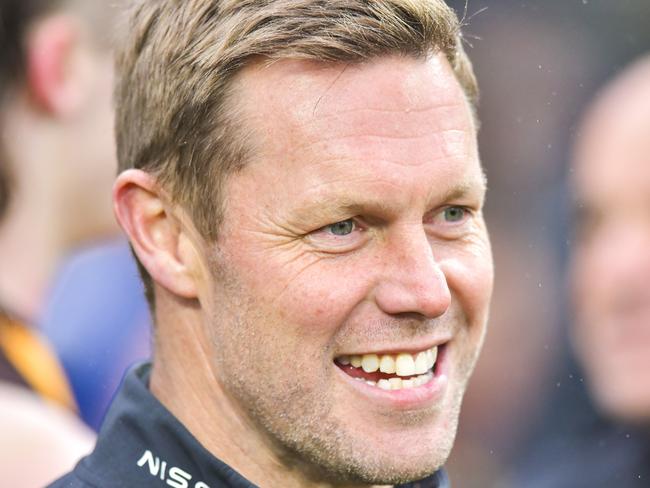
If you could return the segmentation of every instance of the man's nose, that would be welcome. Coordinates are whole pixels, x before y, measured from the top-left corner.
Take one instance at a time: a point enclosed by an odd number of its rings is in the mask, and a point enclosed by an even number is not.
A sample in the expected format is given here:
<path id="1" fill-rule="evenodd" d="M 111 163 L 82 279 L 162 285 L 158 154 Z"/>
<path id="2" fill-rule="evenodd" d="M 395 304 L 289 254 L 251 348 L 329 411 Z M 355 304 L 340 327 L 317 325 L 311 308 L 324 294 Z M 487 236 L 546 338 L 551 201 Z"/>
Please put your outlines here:
<path id="1" fill-rule="evenodd" d="M 396 315 L 410 313 L 415 313 L 428 318 L 433 318 L 443 315 L 448 309 L 451 302 L 451 296 L 446 277 L 435 257 L 431 244 L 423 228 L 421 228 L 390 240 L 382 256 L 383 266 L 383 272 L 375 290 L 375 300 L 379 308 L 389 315 Z"/>

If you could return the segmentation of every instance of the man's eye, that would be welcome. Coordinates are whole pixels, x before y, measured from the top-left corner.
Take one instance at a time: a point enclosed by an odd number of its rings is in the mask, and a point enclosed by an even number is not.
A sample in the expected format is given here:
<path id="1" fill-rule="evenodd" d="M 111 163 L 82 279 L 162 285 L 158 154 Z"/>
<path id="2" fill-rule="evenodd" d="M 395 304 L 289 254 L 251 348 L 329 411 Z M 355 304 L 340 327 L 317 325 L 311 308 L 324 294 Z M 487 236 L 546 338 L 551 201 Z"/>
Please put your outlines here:
<path id="1" fill-rule="evenodd" d="M 343 221 L 342 221 L 326 226 L 325 229 L 329 230 L 333 235 L 340 236 L 346 236 L 350 234 L 354 231 L 355 227 L 355 223 L 353 219 L 348 219 Z"/>
<path id="2" fill-rule="evenodd" d="M 465 218 L 467 214 L 467 210 L 465 208 L 457 206 L 449 207 L 444 210 L 444 220 L 447 222 L 460 222 Z"/>

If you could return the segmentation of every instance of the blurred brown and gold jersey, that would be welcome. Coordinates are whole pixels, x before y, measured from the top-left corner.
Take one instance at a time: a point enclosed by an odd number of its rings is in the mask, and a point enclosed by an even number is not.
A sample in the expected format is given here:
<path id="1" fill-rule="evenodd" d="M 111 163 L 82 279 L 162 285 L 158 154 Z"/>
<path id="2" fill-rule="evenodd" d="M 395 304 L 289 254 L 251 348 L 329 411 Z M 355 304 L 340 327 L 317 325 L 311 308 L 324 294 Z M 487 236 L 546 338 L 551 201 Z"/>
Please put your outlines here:
<path id="1" fill-rule="evenodd" d="M 0 381 L 6 382 L 23 386 L 33 391 L 45 399 L 72 410 L 76 410 L 76 405 L 69 385 L 62 367 L 47 344 L 39 335 L 19 321 L 12 318 L 0 308 Z"/>

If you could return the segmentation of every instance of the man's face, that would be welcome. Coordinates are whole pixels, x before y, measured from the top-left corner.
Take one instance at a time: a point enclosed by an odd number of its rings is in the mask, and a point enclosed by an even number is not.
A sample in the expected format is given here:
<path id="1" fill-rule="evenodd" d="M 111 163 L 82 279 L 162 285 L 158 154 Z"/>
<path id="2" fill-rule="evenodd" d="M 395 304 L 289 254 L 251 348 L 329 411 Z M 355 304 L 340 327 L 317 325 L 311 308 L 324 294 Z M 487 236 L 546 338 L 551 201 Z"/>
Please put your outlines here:
<path id="1" fill-rule="evenodd" d="M 578 201 L 578 223 L 577 242 L 573 257 L 573 282 L 577 319 L 574 331 L 576 345 L 587 372 L 589 381 L 596 399 L 605 410 L 620 418 L 637 421 L 650 418 L 650 304 L 650 119 L 647 115 L 650 105 L 646 89 L 645 99 L 632 98 L 611 100 L 591 117 L 578 146 L 574 179 Z M 634 97 L 629 91 L 623 97 Z"/>
<path id="2" fill-rule="evenodd" d="M 438 469 L 448 456 L 454 438 L 461 399 L 481 345 L 486 325 L 493 275 L 490 246 L 481 211 L 485 189 L 470 109 L 447 61 L 439 56 L 427 61 L 393 57 L 346 67 L 287 61 L 247 69 L 238 80 L 243 120 L 253 129 L 256 152 L 250 163 L 227 182 L 225 219 L 211 258 L 213 281 L 207 302 L 214 374 L 231 401 L 281 459 L 310 476 L 335 482 L 389 483 L 420 478 Z"/>

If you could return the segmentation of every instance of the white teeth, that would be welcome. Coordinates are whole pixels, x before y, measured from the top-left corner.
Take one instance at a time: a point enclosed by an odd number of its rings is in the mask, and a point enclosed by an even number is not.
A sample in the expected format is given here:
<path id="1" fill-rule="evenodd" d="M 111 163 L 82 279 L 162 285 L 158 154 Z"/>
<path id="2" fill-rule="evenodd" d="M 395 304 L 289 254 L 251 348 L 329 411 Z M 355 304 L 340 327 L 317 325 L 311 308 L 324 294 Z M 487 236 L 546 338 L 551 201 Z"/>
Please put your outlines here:
<path id="1" fill-rule="evenodd" d="M 396 378 L 380 379 L 377 383 L 361 378 L 356 379 L 385 390 L 391 389 L 416 388 L 426 383 L 433 377 L 432 370 L 436 362 L 438 354 L 438 346 L 432 348 L 414 355 L 407 353 L 401 353 L 396 355 L 386 354 L 380 356 L 376 354 L 354 355 L 344 355 L 337 358 L 337 362 L 342 365 L 351 365 L 356 368 L 361 368 L 367 373 L 373 373 L 379 371 L 386 374 L 395 374 L 409 379 Z"/>
<path id="2" fill-rule="evenodd" d="M 429 368 L 427 364 L 427 356 L 426 352 L 421 352 L 417 354 L 414 362 L 415 374 L 422 374 L 426 373 Z"/>
<path id="3" fill-rule="evenodd" d="M 415 364 L 414 359 L 412 355 L 407 353 L 402 353 L 397 356 L 396 361 L 396 374 L 399 376 L 413 376 L 415 373 Z"/>
<path id="4" fill-rule="evenodd" d="M 370 373 L 377 371 L 379 368 L 379 357 L 375 354 L 367 354 L 362 356 L 362 361 L 361 366 L 365 372 Z"/>
<path id="5" fill-rule="evenodd" d="M 382 389 L 385 390 L 390 390 L 391 388 L 389 381 L 390 380 L 385 379 L 381 379 L 377 382 L 377 386 Z"/>
<path id="6" fill-rule="evenodd" d="M 395 369 L 395 362 L 394 358 L 390 355 L 382 355 L 379 368 L 381 372 L 388 374 L 394 374 L 396 370 Z"/>
<path id="7" fill-rule="evenodd" d="M 380 379 L 377 383 L 370 381 L 365 382 L 371 386 L 375 386 L 383 390 L 391 390 L 410 389 L 419 387 L 429 382 L 433 377 L 433 373 L 429 373 L 417 376 L 407 380 L 400 378 Z"/>
<path id="8" fill-rule="evenodd" d="M 437 359 L 438 353 L 438 347 L 434 347 L 426 351 L 428 368 L 431 369 L 434 365 Z"/>

